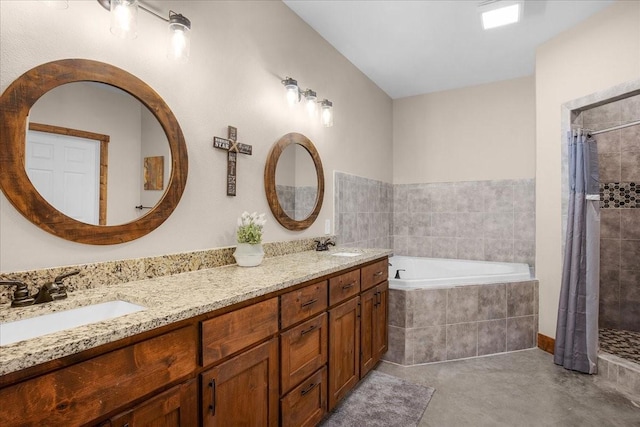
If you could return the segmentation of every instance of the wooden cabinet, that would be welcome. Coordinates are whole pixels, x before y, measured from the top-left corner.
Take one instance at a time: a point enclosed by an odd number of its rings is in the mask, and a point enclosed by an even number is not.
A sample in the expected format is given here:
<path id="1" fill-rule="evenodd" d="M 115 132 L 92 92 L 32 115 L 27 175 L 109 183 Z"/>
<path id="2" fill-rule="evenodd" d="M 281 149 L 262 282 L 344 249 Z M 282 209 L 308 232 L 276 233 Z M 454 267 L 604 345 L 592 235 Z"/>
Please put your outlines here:
<path id="1" fill-rule="evenodd" d="M 279 400 L 278 387 L 278 341 L 274 338 L 234 357 L 229 360 L 206 371 L 201 374 L 202 406 L 203 425 L 208 427 L 219 426 L 278 426 L 278 404 Z"/>
<path id="2" fill-rule="evenodd" d="M 336 405 L 359 381 L 360 359 L 360 297 L 355 297 L 329 310 L 329 332 L 330 336 L 329 351 L 328 409 L 332 410 Z"/>
<path id="3" fill-rule="evenodd" d="M 317 425 L 322 419 L 326 413 L 327 403 L 327 372 L 326 367 L 322 367 L 320 370 L 296 387 L 281 400 L 281 425 L 284 427 L 309 427 Z"/>
<path id="4" fill-rule="evenodd" d="M 388 346 L 387 322 L 388 318 L 388 282 L 386 281 L 363 293 L 361 297 L 361 357 L 360 376 L 363 377 L 373 368 L 387 350 Z"/>
<path id="5" fill-rule="evenodd" d="M 109 423 L 104 423 L 103 426 L 120 427 L 190 427 L 198 425 L 198 392 L 197 381 L 193 379 L 181 385 L 176 386 L 147 401 L 131 410 L 112 418 Z"/>
<path id="6" fill-rule="evenodd" d="M 327 314 L 323 313 L 287 331 L 281 333 L 281 389 L 283 395 L 327 363 L 328 355 L 328 329 Z"/>
<path id="7" fill-rule="evenodd" d="M 0 393 L 0 426 L 28 425 L 39 426 L 71 426 L 86 424 L 154 392 L 191 374 L 196 366 L 197 341 L 194 327 L 185 327 L 81 362 L 2 389 Z"/>
<path id="8" fill-rule="evenodd" d="M 207 313 L 93 349 L 7 377 L 0 387 L 0 426 L 60 426 L 95 425 L 116 427 L 155 426 L 314 426 L 355 386 L 363 375 L 373 368 L 387 348 L 387 258 L 361 267 L 352 266 L 350 270 L 333 273 L 287 290 L 277 291 L 220 311 Z"/>

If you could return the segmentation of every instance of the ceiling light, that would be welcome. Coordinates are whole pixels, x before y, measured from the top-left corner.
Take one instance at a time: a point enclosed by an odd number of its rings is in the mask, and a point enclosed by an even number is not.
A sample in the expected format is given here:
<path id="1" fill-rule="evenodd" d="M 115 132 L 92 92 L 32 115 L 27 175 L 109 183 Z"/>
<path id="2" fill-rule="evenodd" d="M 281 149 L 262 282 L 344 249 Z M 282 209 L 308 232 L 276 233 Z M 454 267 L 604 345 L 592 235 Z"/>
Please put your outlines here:
<path id="1" fill-rule="evenodd" d="M 478 9 L 481 11 L 483 28 L 488 29 L 494 28 L 518 22 L 522 13 L 522 7 L 523 5 L 521 1 L 502 1 L 491 0 L 481 2 Z"/>

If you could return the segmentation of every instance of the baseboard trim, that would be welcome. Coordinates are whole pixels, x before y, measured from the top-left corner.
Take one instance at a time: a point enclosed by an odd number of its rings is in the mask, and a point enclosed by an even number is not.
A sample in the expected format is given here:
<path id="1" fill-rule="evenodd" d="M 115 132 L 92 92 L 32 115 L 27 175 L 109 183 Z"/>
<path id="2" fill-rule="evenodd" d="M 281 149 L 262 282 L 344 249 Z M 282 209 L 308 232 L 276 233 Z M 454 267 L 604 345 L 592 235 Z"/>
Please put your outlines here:
<path id="1" fill-rule="evenodd" d="M 555 340 L 554 338 L 549 337 L 542 334 L 538 333 L 538 348 L 542 349 L 542 350 L 551 354 L 554 354 Z"/>

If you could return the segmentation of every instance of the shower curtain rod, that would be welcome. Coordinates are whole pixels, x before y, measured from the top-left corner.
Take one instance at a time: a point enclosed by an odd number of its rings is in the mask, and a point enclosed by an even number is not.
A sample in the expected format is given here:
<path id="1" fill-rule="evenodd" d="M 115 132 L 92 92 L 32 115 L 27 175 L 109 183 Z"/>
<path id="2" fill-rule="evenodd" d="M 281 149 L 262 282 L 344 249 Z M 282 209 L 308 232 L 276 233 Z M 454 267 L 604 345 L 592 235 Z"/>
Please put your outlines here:
<path id="1" fill-rule="evenodd" d="M 624 128 L 631 126 L 640 124 L 640 120 L 632 122 L 631 122 L 609 128 L 596 131 L 592 131 L 586 130 L 590 135 L 594 135 Z"/>

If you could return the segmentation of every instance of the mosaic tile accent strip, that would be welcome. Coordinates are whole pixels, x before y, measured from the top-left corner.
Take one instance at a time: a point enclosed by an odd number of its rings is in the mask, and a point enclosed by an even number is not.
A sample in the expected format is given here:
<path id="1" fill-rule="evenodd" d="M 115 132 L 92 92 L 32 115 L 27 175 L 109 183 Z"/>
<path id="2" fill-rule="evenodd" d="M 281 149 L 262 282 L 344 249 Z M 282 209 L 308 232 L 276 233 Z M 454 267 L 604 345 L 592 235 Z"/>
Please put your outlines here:
<path id="1" fill-rule="evenodd" d="M 628 360 L 640 364 L 640 332 L 621 330 L 603 328 L 599 330 L 599 344 L 601 350 L 608 353 Z"/>
<path id="2" fill-rule="evenodd" d="M 25 271 L 0 273 L 0 280 L 18 280 L 27 284 L 30 294 L 36 293 L 40 286 L 53 280 L 57 276 L 73 270 L 80 270 L 80 274 L 67 278 L 65 283 L 69 292 L 86 289 L 90 289 L 141 280 L 224 266 L 236 263 L 233 255 L 236 246 L 144 258 L 120 260 Z M 274 257 L 311 250 L 315 249 L 315 242 L 319 237 L 289 241 L 263 243 L 263 247 L 266 257 Z M 0 290 L 0 304 L 10 302 L 13 288 L 2 286 Z M 330 237 L 335 240 L 335 236 L 320 236 L 323 238 Z"/>
<path id="3" fill-rule="evenodd" d="M 615 208 L 640 208 L 640 184 L 632 182 L 615 182 L 611 183 L 600 183 L 600 208 L 608 209 Z"/>

